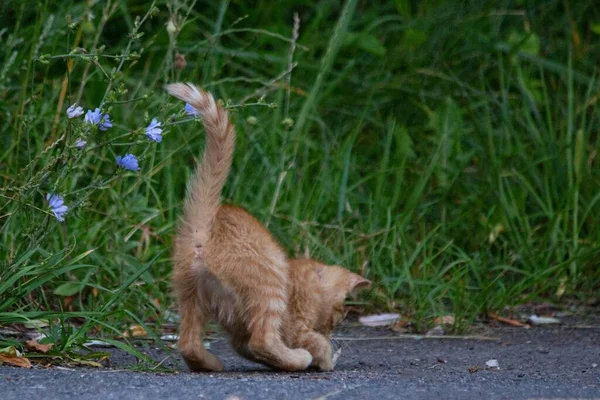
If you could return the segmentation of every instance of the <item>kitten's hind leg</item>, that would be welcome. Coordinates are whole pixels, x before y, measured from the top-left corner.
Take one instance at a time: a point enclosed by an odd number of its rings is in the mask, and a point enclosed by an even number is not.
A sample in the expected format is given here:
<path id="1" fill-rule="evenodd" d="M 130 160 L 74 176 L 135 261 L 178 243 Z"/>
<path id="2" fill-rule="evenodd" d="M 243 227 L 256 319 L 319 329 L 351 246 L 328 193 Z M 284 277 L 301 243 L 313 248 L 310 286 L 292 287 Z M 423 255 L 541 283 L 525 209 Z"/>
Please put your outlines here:
<path id="1" fill-rule="evenodd" d="M 180 331 L 180 336 L 178 346 L 183 358 L 190 370 L 195 372 L 204 371 L 223 371 L 223 364 L 219 359 L 204 348 L 202 338 L 204 326 L 207 320 L 208 314 L 201 305 L 196 293 L 184 299 L 180 299 L 180 312 L 181 316 Z"/>

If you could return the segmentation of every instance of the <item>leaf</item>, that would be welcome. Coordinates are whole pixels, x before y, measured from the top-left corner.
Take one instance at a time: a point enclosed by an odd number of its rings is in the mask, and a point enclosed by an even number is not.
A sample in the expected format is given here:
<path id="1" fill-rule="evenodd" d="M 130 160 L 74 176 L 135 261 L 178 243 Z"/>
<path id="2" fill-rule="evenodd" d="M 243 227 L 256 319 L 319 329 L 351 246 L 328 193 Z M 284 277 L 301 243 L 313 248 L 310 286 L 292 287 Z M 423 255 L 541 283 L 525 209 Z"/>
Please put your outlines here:
<path id="1" fill-rule="evenodd" d="M 425 334 L 427 336 L 441 336 L 445 334 L 445 332 L 442 326 L 440 325 L 435 325 L 432 329 L 428 330 Z"/>
<path id="2" fill-rule="evenodd" d="M 106 347 L 116 347 L 112 344 L 108 343 L 103 340 L 97 340 L 93 339 L 85 342 L 83 345 L 89 347 L 93 346 Z"/>
<path id="3" fill-rule="evenodd" d="M 411 10 L 411 5 L 409 0 L 395 0 L 396 9 L 401 16 L 408 17 L 412 15 Z"/>
<path id="4" fill-rule="evenodd" d="M 390 329 L 394 332 L 400 334 L 404 334 L 409 332 L 409 330 L 407 328 L 400 326 L 396 324 L 394 324 L 390 326 Z"/>
<path id="5" fill-rule="evenodd" d="M 127 331 L 124 332 L 122 336 L 125 337 L 144 337 L 148 336 L 148 332 L 140 325 L 134 324 L 129 327 Z"/>
<path id="6" fill-rule="evenodd" d="M 72 304 L 76 297 L 74 296 L 65 296 L 63 299 L 63 307 L 66 308 L 67 308 Z"/>
<path id="7" fill-rule="evenodd" d="M 81 290 L 83 286 L 81 282 L 76 282 L 70 281 L 72 282 L 67 282 L 57 287 L 53 292 L 55 295 L 62 296 L 73 296 L 81 291 Z"/>
<path id="8" fill-rule="evenodd" d="M 21 357 L 11 356 L 7 356 L 0 354 L 0 365 L 4 364 L 8 364 L 23 368 L 31 368 L 31 363 L 27 358 Z"/>
<path id="9" fill-rule="evenodd" d="M 31 351 L 45 354 L 49 352 L 53 346 L 55 344 L 51 343 L 47 344 L 42 344 L 38 343 L 36 339 L 31 339 L 25 342 L 25 346 L 28 351 Z"/>
<path id="10" fill-rule="evenodd" d="M 357 43 L 357 47 L 372 54 L 379 56 L 385 56 L 387 50 L 375 36 L 368 34 L 361 34 L 358 39 Z"/>
<path id="11" fill-rule="evenodd" d="M 73 365 L 88 366 L 97 368 L 101 368 L 104 366 L 103 365 L 95 361 L 90 360 L 78 359 L 73 359 L 68 362 L 68 364 Z"/>
<path id="12" fill-rule="evenodd" d="M 536 325 L 546 325 L 557 324 L 561 324 L 561 322 L 558 318 L 539 316 L 535 315 L 531 315 L 528 320 L 533 324 Z"/>
<path id="13" fill-rule="evenodd" d="M 140 360 L 142 360 L 148 363 L 155 363 L 155 361 L 147 355 L 139 351 L 130 345 L 117 340 L 112 339 L 108 338 L 103 338 L 102 340 L 107 343 L 110 344 L 119 349 L 129 353 L 136 357 Z M 205 342 L 205 348 L 207 348 L 206 345 L 207 342 Z"/>
<path id="14" fill-rule="evenodd" d="M 539 36 L 534 33 L 526 33 L 513 30 L 510 33 L 507 40 L 508 44 L 522 52 L 525 53 L 536 56 L 539 55 L 541 46 Z"/>
<path id="15" fill-rule="evenodd" d="M 398 320 L 391 325 L 389 327 L 391 331 L 402 334 L 409 332 L 409 326 L 412 325 L 411 321 L 406 319 L 400 319 L 402 320 Z"/>
<path id="16" fill-rule="evenodd" d="M 16 349 L 14 346 L 6 346 L 8 347 L 0 348 L 0 355 L 11 356 L 19 356 L 20 353 Z"/>
<path id="17" fill-rule="evenodd" d="M 390 313 L 388 314 L 382 314 L 359 317 L 359 321 L 362 325 L 372 327 L 383 326 L 387 326 L 392 324 L 400 318 L 399 314 Z"/>
<path id="18" fill-rule="evenodd" d="M 427 41 L 427 34 L 423 31 L 415 29 L 406 29 L 403 34 L 401 42 L 401 48 L 409 50 L 415 50 Z"/>
<path id="19" fill-rule="evenodd" d="M 437 317 L 434 319 L 434 323 L 437 325 L 454 325 L 455 323 L 455 317 L 452 315 L 445 315 L 441 317 Z"/>
<path id="20" fill-rule="evenodd" d="M 335 367 L 341 355 L 342 349 L 341 347 L 333 354 L 332 359 L 333 366 Z"/>
<path id="21" fill-rule="evenodd" d="M 31 362 L 27 358 L 23 357 L 21 353 L 13 346 L 11 346 L 0 349 L 0 365 L 4 364 L 8 364 L 23 368 L 31 368 Z"/>
<path id="22" fill-rule="evenodd" d="M 523 323 L 520 321 L 499 316 L 497 314 L 489 312 L 488 317 L 495 320 L 505 324 L 513 326 L 518 327 L 530 328 L 530 325 Z"/>
<path id="23" fill-rule="evenodd" d="M 592 24 L 591 27 L 592 32 L 594 32 L 596 34 L 600 35 L 600 23 L 594 23 L 596 24 Z"/>
<path id="24" fill-rule="evenodd" d="M 32 320 L 28 320 L 28 321 L 23 323 L 23 326 L 28 329 L 39 329 L 50 326 L 48 320 L 38 319 L 33 319 Z"/>
<path id="25" fill-rule="evenodd" d="M 397 153 L 403 157 L 408 158 L 414 158 L 415 156 L 414 147 L 412 139 L 409 134 L 407 128 L 403 126 L 397 128 L 395 134 L 397 149 Z"/>
<path id="26" fill-rule="evenodd" d="M 364 33 L 348 33 L 344 39 L 343 45 L 349 47 L 353 46 L 357 48 L 375 55 L 380 56 L 384 56 L 387 51 L 386 49 L 376 37 L 370 34 L 362 32 Z"/>

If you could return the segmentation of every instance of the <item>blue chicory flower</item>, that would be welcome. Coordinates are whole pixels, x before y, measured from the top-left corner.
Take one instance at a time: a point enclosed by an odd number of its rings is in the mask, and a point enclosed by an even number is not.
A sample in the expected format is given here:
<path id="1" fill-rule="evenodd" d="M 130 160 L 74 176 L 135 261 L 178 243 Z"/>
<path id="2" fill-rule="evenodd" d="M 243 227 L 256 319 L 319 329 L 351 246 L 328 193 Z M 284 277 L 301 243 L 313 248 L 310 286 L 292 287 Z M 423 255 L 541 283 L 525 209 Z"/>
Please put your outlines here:
<path id="1" fill-rule="evenodd" d="M 108 130 L 107 129 L 112 127 L 112 121 L 110 121 L 110 117 L 108 114 L 104 114 L 100 125 L 99 126 L 99 130 L 104 131 Z"/>
<path id="2" fill-rule="evenodd" d="M 79 104 L 75 103 L 69 107 L 66 112 L 69 119 L 75 118 L 81 116 L 84 112 L 83 108 L 77 105 Z"/>
<path id="3" fill-rule="evenodd" d="M 64 221 L 64 215 L 68 212 L 68 207 L 64 204 L 64 200 L 62 196 L 55 194 L 47 193 L 46 198 L 49 203 L 50 209 L 54 215 L 57 220 L 61 222 Z"/>
<path id="4" fill-rule="evenodd" d="M 133 155 L 128 153 L 129 154 L 125 154 L 122 158 L 121 156 L 117 156 L 116 161 L 118 166 L 127 170 L 136 171 L 140 169 L 139 167 L 137 158 Z"/>
<path id="5" fill-rule="evenodd" d="M 84 122 L 95 125 L 98 125 L 101 131 L 106 131 L 107 129 L 112 127 L 112 121 L 110 121 L 110 116 L 107 114 L 102 114 L 99 108 L 96 108 L 94 111 L 88 110 L 84 119 Z"/>
<path id="6" fill-rule="evenodd" d="M 87 142 L 81 138 L 78 138 L 75 143 L 75 147 L 79 149 L 83 149 L 86 146 Z"/>
<path id="7" fill-rule="evenodd" d="M 149 139 L 159 143 L 162 141 L 162 133 L 163 131 L 160 127 L 162 122 L 158 122 L 156 118 L 153 118 L 150 124 L 146 127 L 145 132 L 146 130 L 146 134 Z"/>
<path id="8" fill-rule="evenodd" d="M 94 111 L 90 110 L 88 110 L 85 116 L 84 121 L 84 122 L 95 125 L 98 125 L 102 119 L 102 115 L 99 108 L 96 108 Z"/>
<path id="9" fill-rule="evenodd" d="M 200 114 L 200 112 L 194 107 L 191 104 L 187 103 L 186 102 L 184 109 L 185 113 L 192 116 L 199 116 Z"/>

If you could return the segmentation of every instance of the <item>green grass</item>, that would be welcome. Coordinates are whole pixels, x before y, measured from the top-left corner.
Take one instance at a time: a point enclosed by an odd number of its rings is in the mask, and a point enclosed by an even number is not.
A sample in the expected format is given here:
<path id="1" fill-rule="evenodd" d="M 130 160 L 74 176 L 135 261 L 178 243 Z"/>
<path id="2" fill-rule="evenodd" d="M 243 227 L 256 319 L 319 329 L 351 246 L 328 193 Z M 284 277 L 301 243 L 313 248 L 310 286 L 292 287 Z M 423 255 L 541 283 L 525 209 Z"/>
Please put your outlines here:
<path id="1" fill-rule="evenodd" d="M 232 174 L 224 192 L 226 200 L 246 207 L 267 225 L 291 255 L 307 254 L 364 273 L 376 285 L 360 299 L 369 309 L 396 309 L 424 328 L 438 315 L 454 313 L 462 330 L 477 316 L 530 300 L 584 301 L 600 289 L 599 169 L 598 165 L 599 87 L 595 69 L 600 59 L 600 9 L 590 0 L 571 4 L 560 1 L 408 1 L 289 1 L 284 3 L 229 1 L 157 1 L 154 12 L 151 2 L 118 0 L 91 5 L 86 2 L 4 2 L 0 7 L 0 253 L 0 325 L 47 318 L 56 333 L 53 338 L 62 351 L 82 344 L 91 333 L 115 337 L 133 323 L 144 323 L 151 332 L 159 332 L 172 301 L 169 294 L 170 246 L 187 180 L 203 147 L 203 133 L 197 121 L 184 121 L 181 103 L 167 98 L 162 85 L 176 80 L 195 81 L 227 103 L 238 127 L 238 142 Z M 99 107 L 110 114 L 115 127 L 103 133 L 66 117 L 65 109 L 76 100 L 87 110 Z M 58 223 L 48 211 L 47 192 L 61 193 L 70 209 L 64 223 Z M 142 130 L 154 116 L 168 126 L 162 144 L 149 143 Z M 114 158 L 128 151 L 139 156 L 141 169 L 138 173 L 117 170 Z M 87 136 L 88 146 L 83 152 L 72 147 L 79 135 Z M 299 39 L 293 41 L 293 12 L 300 14 Z M 175 68 L 174 54 L 184 54 L 188 65 L 182 70 Z"/>

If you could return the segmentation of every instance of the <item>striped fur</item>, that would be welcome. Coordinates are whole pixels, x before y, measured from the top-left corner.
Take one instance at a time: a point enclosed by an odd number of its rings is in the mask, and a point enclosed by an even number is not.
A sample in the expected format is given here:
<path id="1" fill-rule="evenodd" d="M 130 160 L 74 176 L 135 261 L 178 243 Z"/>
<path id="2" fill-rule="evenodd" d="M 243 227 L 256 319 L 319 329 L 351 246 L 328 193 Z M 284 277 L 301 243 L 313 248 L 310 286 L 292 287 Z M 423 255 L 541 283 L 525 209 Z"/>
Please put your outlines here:
<path id="1" fill-rule="evenodd" d="M 322 321 L 333 321 L 333 297 L 327 292 L 335 292 L 336 307 L 357 284 L 352 285 L 350 279 L 367 281 L 340 267 L 332 267 L 305 260 L 291 263 L 313 271 L 312 277 L 302 274 L 297 278 L 313 280 L 315 294 L 323 292 L 322 301 L 316 303 L 303 292 L 298 292 L 290 281 L 296 274 L 290 270 L 290 262 L 281 247 L 261 223 L 242 208 L 221 205 L 221 194 L 231 167 L 235 141 L 235 130 L 229 119 L 227 111 L 215 101 L 212 95 L 190 84 L 175 83 L 166 87 L 170 94 L 190 104 L 199 111 L 206 134 L 206 145 L 202 159 L 189 183 L 181 221 L 174 243 L 172 280 L 181 315 L 179 348 L 188 366 L 195 371 L 218 371 L 224 369 L 221 361 L 202 347 L 202 329 L 210 317 L 216 319 L 231 336 L 233 345 L 241 355 L 273 367 L 291 371 L 304 369 L 313 364 L 324 370 L 331 369 L 331 352 L 324 348 L 325 336 L 335 324 L 326 323 L 327 329 L 322 329 Z M 315 308 L 316 312 L 309 314 L 316 318 L 312 323 L 303 317 L 308 314 L 297 307 Z M 328 275 L 327 282 L 321 282 L 318 277 Z M 316 271 L 324 268 L 328 273 L 319 275 Z"/>

